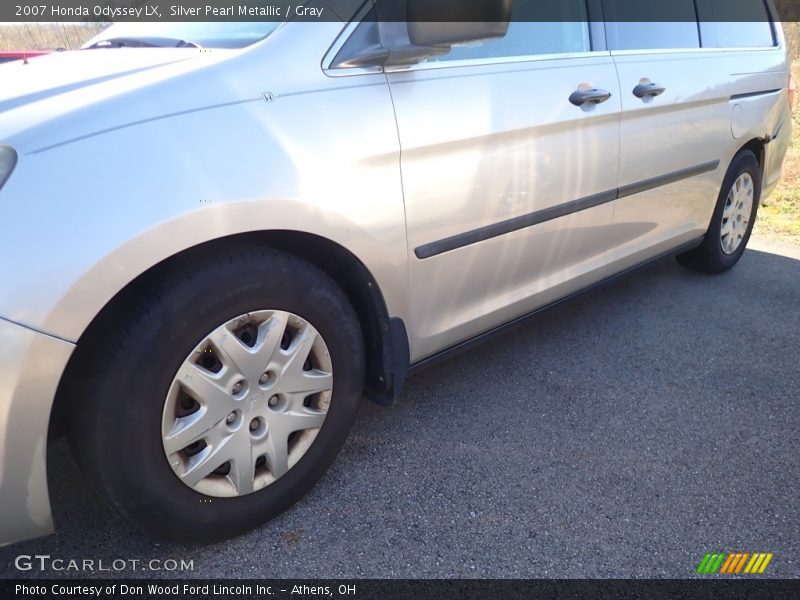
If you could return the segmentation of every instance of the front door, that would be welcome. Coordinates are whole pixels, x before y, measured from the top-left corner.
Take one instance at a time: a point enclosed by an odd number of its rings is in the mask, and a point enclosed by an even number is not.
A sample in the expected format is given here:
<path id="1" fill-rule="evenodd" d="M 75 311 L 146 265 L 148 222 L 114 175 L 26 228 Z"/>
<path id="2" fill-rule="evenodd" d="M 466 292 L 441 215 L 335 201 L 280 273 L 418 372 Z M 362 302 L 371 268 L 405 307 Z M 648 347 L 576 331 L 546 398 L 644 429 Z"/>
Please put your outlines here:
<path id="1" fill-rule="evenodd" d="M 448 54 L 411 68 L 390 70 L 388 76 L 398 121 L 410 259 L 412 361 L 420 359 L 472 337 L 602 278 L 618 180 L 620 99 L 616 69 L 601 34 L 591 35 L 583 0 L 559 3 L 567 18 L 562 22 L 511 22 L 506 38 L 454 49 Z"/>

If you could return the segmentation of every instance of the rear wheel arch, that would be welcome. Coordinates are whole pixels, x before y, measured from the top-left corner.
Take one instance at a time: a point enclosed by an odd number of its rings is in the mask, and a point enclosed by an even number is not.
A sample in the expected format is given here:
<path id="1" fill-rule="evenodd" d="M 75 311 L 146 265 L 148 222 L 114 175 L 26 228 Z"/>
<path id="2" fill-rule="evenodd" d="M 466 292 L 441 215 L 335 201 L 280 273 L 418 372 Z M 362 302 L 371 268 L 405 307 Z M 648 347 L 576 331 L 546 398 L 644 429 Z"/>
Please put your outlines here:
<path id="1" fill-rule="evenodd" d="M 691 269 L 717 274 L 725 272 L 737 264 L 746 249 L 755 221 L 760 199 L 763 171 L 763 166 L 751 145 L 747 145 L 737 152 L 727 169 L 724 177 L 707 232 L 699 246 L 676 256 L 680 263 Z"/>
<path id="2" fill-rule="evenodd" d="M 763 173 L 765 163 L 766 143 L 764 139 L 758 138 L 753 138 L 738 149 L 734 155 L 734 159 L 740 155 L 743 151 L 748 150 L 752 152 L 755 156 Z"/>

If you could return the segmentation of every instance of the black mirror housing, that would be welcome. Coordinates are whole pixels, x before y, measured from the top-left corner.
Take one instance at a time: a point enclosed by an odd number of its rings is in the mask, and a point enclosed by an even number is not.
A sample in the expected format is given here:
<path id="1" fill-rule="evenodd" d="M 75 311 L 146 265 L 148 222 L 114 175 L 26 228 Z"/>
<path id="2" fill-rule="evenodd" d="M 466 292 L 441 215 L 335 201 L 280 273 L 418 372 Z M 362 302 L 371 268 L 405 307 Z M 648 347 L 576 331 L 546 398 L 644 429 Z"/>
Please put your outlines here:
<path id="1" fill-rule="evenodd" d="M 428 47 L 438 47 L 504 37 L 508 29 L 513 0 L 407 0 L 408 38 L 413 45 Z"/>
<path id="2" fill-rule="evenodd" d="M 385 0 L 377 3 L 355 33 L 331 63 L 333 68 L 362 67 L 378 67 L 411 65 L 431 57 L 447 53 L 452 45 L 504 37 L 507 33 L 513 0 Z"/>

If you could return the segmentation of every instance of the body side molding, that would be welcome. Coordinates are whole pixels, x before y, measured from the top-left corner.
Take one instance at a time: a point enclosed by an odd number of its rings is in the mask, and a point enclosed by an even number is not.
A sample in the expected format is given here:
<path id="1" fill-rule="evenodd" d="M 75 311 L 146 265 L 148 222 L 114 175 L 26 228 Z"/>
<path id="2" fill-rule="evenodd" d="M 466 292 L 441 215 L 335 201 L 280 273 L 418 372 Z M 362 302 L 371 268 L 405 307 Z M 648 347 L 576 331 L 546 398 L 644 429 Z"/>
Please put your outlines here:
<path id="1" fill-rule="evenodd" d="M 544 209 L 497 223 L 421 246 L 415 249 L 415 255 L 420 259 L 428 258 L 465 246 L 470 245 L 574 213 L 607 203 L 616 199 L 616 191 L 609 191 Z"/>
<path id="2" fill-rule="evenodd" d="M 417 258 L 421 260 L 484 241 L 591 208 L 626 197 L 695 176 L 714 171 L 719 167 L 720 160 L 705 163 L 611 190 L 575 200 L 520 216 L 419 246 L 414 251 Z"/>
<path id="3" fill-rule="evenodd" d="M 753 92 L 737 94 L 731 96 L 730 100 L 733 101 L 755 97 L 773 94 L 783 91 L 780 89 L 771 89 L 769 90 L 765 90 Z"/>
<path id="4" fill-rule="evenodd" d="M 617 198 L 624 198 L 630 196 L 699 175 L 714 171 L 719 167 L 720 161 L 716 160 L 698 165 L 639 182 L 620 187 L 617 191 Z"/>

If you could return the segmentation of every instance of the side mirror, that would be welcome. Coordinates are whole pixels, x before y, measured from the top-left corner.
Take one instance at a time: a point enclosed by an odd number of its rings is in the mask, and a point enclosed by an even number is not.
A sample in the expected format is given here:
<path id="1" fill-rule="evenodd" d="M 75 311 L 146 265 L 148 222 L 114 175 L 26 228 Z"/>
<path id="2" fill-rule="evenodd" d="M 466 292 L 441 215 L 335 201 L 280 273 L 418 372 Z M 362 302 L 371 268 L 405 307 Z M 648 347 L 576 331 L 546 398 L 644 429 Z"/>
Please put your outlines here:
<path id="1" fill-rule="evenodd" d="M 412 45 L 424 47 L 438 47 L 504 37 L 507 33 L 510 19 L 513 0 L 407 0 L 408 37 Z"/>
<path id="2" fill-rule="evenodd" d="M 513 0 L 386 0 L 378 2 L 331 63 L 331 68 L 368 67 L 379 67 L 414 64 L 430 57 L 447 53 L 452 45 L 504 37 L 508 30 Z"/>

